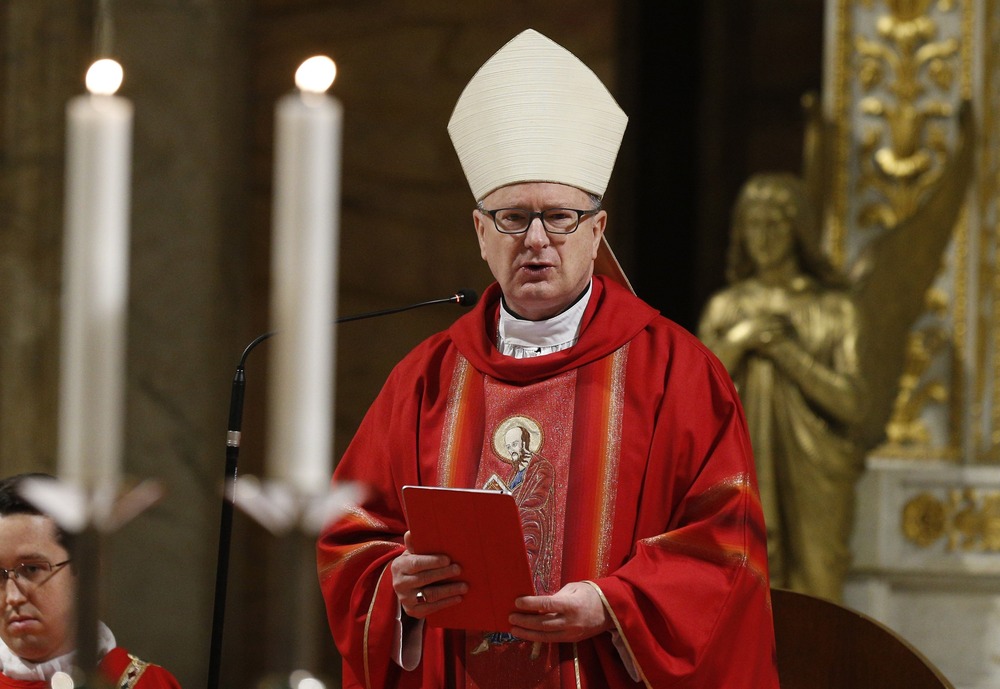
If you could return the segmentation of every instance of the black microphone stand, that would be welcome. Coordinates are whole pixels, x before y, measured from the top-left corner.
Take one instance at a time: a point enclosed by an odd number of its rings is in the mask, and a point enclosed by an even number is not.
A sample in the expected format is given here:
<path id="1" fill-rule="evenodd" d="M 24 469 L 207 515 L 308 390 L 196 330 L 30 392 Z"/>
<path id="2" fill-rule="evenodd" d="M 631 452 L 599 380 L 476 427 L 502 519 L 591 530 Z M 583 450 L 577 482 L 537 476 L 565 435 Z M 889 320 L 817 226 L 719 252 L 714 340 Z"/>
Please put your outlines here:
<path id="1" fill-rule="evenodd" d="M 208 679 L 207 689 L 218 689 L 220 679 L 223 633 L 225 614 L 233 518 L 245 390 L 246 383 L 245 368 L 247 357 L 261 343 L 275 335 L 275 330 L 260 335 L 248 344 L 241 356 L 232 382 L 226 448 L 226 456 L 217 561 L 217 569 Z M 467 307 L 473 306 L 479 298 L 474 290 L 464 289 L 451 296 L 399 307 L 338 318 L 335 323 L 343 323 L 393 314 L 425 306 L 446 303 L 454 303 Z"/>

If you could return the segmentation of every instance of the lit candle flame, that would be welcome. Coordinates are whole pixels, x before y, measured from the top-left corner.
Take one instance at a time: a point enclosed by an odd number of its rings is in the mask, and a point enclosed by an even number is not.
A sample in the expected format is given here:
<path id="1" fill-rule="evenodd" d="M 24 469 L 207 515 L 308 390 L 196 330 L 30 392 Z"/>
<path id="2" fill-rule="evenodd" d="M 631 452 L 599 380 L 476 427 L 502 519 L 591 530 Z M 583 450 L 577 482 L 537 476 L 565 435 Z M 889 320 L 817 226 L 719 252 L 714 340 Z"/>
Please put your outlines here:
<path id="1" fill-rule="evenodd" d="M 326 56 L 320 55 L 305 60 L 299 67 L 295 75 L 296 86 L 303 92 L 319 94 L 325 93 L 331 86 L 336 76 L 337 69 L 333 60 Z"/>
<path id="2" fill-rule="evenodd" d="M 89 93 L 97 95 L 113 95 L 121 85 L 123 80 L 123 68 L 116 60 L 106 58 L 95 61 L 88 70 L 85 82 Z"/>

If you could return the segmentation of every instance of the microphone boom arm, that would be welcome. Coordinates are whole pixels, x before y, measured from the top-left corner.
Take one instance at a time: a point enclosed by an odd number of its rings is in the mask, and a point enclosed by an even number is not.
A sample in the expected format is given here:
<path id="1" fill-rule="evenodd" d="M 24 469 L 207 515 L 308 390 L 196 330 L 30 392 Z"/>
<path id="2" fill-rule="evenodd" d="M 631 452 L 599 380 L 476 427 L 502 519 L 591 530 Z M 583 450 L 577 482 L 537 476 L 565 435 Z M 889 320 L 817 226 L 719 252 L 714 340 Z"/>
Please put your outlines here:
<path id="1" fill-rule="evenodd" d="M 232 383 L 228 427 L 226 442 L 226 456 L 223 497 L 221 510 L 215 593 L 207 689 L 218 689 L 221 669 L 222 644 L 226 602 L 234 503 L 236 498 L 236 485 L 245 389 L 246 384 L 245 367 L 247 357 L 258 345 L 275 335 L 277 330 L 261 334 L 249 343 L 241 355 Z M 417 303 L 410 305 L 338 318 L 335 322 L 342 323 L 389 315 L 425 306 L 444 303 L 454 303 L 466 307 L 472 307 L 479 298 L 474 290 L 463 289 L 451 296 Z"/>

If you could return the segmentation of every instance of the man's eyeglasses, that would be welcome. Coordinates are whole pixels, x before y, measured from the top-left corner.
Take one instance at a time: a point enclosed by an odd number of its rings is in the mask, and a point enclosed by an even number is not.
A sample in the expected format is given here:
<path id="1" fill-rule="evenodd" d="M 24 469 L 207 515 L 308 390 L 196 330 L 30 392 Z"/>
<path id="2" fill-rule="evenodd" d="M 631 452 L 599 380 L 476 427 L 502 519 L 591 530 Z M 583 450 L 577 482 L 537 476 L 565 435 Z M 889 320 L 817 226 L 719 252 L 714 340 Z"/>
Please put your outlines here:
<path id="1" fill-rule="evenodd" d="M 535 218 L 540 218 L 544 229 L 550 234 L 569 234 L 574 233 L 585 216 L 598 213 L 601 209 L 584 210 L 565 208 L 551 208 L 540 211 L 532 211 L 520 208 L 505 208 L 490 210 L 480 208 L 480 211 L 491 216 L 498 231 L 504 234 L 518 234 L 526 232 Z"/>
<path id="2" fill-rule="evenodd" d="M 26 562 L 20 563 L 11 569 L 0 568 L 0 585 L 5 586 L 8 580 L 13 579 L 17 585 L 37 586 L 43 583 L 51 576 L 60 569 L 72 561 L 66 559 L 65 561 L 53 564 L 46 561 Z"/>

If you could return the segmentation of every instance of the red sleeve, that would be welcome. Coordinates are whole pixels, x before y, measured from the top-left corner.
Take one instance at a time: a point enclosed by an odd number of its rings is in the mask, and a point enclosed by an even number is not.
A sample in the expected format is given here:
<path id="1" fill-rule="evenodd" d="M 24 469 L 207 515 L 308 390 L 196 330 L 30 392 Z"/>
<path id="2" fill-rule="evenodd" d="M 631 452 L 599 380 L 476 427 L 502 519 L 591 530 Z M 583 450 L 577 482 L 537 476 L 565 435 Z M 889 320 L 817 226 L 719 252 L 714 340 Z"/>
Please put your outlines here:
<path id="1" fill-rule="evenodd" d="M 416 474 L 416 438 L 420 424 L 418 420 L 420 376 L 414 377 L 402 363 L 394 371 L 366 415 L 334 474 L 334 481 L 352 481 L 365 485 L 366 495 L 358 508 L 328 527 L 321 535 L 317 547 L 319 577 L 332 636 L 344 661 L 344 687 L 374 687 L 419 686 L 419 672 L 404 673 L 391 659 L 396 627 L 397 600 L 393 591 L 389 563 L 404 550 L 402 542 L 406 524 L 397 486 L 420 483 Z"/>
<path id="2" fill-rule="evenodd" d="M 654 344 L 654 349 L 670 347 L 673 352 L 666 370 L 662 400 L 656 412 L 649 458 L 636 520 L 638 537 L 631 555 L 612 575 L 596 580 L 613 614 L 616 626 L 649 686 L 745 689 L 778 689 L 773 630 L 767 573 L 765 529 L 757 489 L 752 452 L 742 408 L 728 375 L 714 356 L 698 344 L 683 339 Z M 634 350 L 640 370 L 645 363 L 639 352 Z"/>

